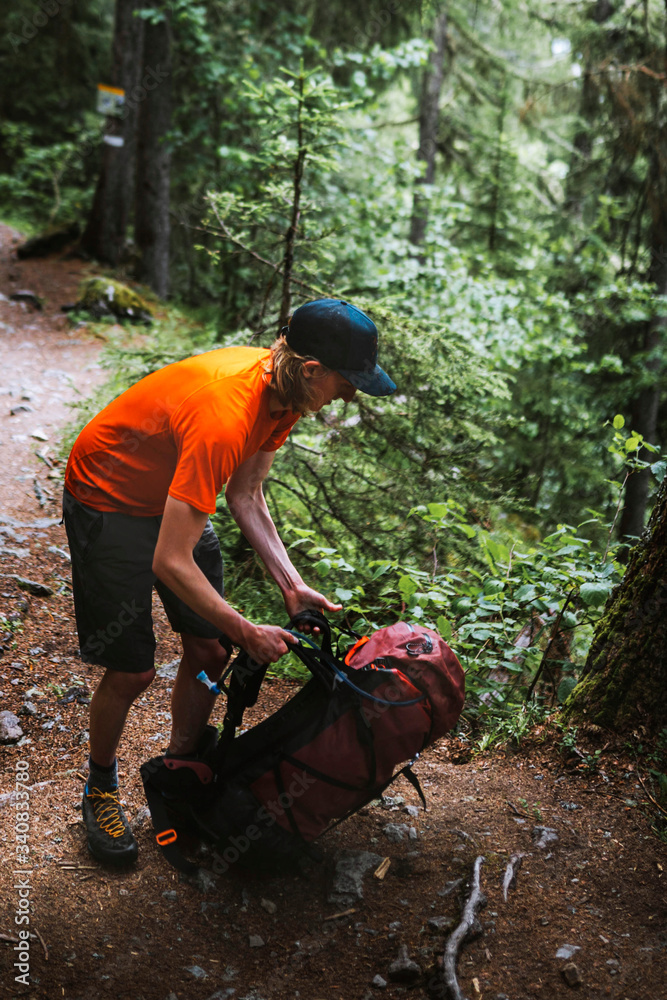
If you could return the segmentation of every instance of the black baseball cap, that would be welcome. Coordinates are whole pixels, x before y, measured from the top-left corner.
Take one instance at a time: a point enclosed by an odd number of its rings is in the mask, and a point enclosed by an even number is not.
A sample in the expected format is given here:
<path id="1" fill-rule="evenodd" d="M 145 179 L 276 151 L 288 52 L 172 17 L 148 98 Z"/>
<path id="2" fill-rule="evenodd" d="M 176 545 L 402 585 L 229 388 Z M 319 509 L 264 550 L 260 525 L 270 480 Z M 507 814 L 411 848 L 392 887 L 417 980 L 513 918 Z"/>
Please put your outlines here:
<path id="1" fill-rule="evenodd" d="M 288 345 L 299 354 L 311 355 L 327 367 L 339 373 L 358 389 L 373 396 L 386 396 L 396 391 L 396 385 L 377 363 L 378 347 L 378 331 L 373 321 L 357 307 L 343 300 L 325 298 L 308 302 L 296 309 L 290 319 L 288 327 L 283 329 Z"/>

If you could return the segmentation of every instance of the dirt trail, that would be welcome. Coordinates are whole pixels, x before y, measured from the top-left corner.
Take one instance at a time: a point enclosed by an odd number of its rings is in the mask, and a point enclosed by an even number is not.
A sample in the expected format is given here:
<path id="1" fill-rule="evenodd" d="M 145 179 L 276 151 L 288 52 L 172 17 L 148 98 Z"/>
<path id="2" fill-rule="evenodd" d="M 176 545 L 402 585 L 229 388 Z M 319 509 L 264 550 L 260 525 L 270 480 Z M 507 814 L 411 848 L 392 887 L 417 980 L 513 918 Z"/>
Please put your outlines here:
<path id="1" fill-rule="evenodd" d="M 23 737 L 0 748 L 0 902 L 0 997 L 141 1000 L 362 1000 L 444 997 L 439 961 L 450 924 L 459 922 L 459 899 L 476 856 L 483 853 L 482 886 L 489 902 L 481 914 L 482 934 L 464 948 L 458 968 L 462 991 L 472 1000 L 563 1000 L 570 997 L 667 1000 L 666 849 L 651 831 L 648 804 L 631 759 L 612 734 L 578 734 L 578 747 L 585 756 L 568 755 L 554 730 L 540 729 L 517 750 L 472 757 L 466 739 L 445 740 L 424 754 L 417 767 L 430 807 L 424 814 L 411 787 L 398 782 L 391 794 L 322 839 L 325 860 L 298 874 L 261 879 L 233 864 L 226 875 L 208 874 L 197 885 L 181 879 L 158 855 L 144 808 L 137 767 L 163 747 L 169 728 L 170 667 L 165 669 L 133 710 L 120 752 L 125 805 L 136 827 L 141 857 L 131 871 L 107 871 L 88 856 L 79 811 L 87 734 L 86 694 L 93 689 L 98 672 L 78 659 L 64 530 L 57 524 L 59 484 L 35 450 L 54 447 L 73 391 L 85 393 L 97 382 L 99 344 L 84 332 L 70 333 L 58 307 L 71 299 L 81 265 L 58 258 L 22 265 L 11 260 L 11 231 L 0 230 L 0 293 L 27 288 L 47 298 L 44 313 L 0 300 L 1 385 L 0 590 L 5 621 L 0 637 L 0 696 L 2 707 L 18 714 Z M 382 881 L 367 870 L 357 899 L 345 901 L 331 895 L 336 866 L 348 853 L 358 860 L 363 851 L 391 861 Z M 250 722 L 273 710 L 294 688 L 274 680 L 267 684 Z M 30 929 L 28 986 L 18 982 L 14 938 L 25 927 Z M 411 983 L 393 979 L 389 970 L 403 944 L 419 969 Z M 158 616 L 158 664 L 170 664 L 178 647 Z M 526 855 L 515 885 L 503 899 L 502 882 L 508 858 L 517 852 Z M 12 573 L 50 586 L 51 596 L 34 596 L 21 589 Z M 33 408 L 10 416 L 9 409 L 23 402 Z M 49 441 L 30 437 L 40 427 Z"/>
<path id="2" fill-rule="evenodd" d="M 59 430 L 72 418 L 70 403 L 89 394 L 102 377 L 97 361 L 102 343 L 85 332 L 73 332 L 60 306 L 74 301 L 84 265 L 80 261 L 56 259 L 19 261 L 15 255 L 15 247 L 20 241 L 19 235 L 7 227 L 0 226 L 0 355 L 0 462 L 3 473 L 0 479 L 0 510 L 6 516 L 22 518 L 52 513 L 49 493 L 60 500 L 57 480 L 49 479 L 49 463 L 54 457 Z M 41 310 L 27 301 L 11 301 L 10 295 L 31 290 L 43 303 Z"/>

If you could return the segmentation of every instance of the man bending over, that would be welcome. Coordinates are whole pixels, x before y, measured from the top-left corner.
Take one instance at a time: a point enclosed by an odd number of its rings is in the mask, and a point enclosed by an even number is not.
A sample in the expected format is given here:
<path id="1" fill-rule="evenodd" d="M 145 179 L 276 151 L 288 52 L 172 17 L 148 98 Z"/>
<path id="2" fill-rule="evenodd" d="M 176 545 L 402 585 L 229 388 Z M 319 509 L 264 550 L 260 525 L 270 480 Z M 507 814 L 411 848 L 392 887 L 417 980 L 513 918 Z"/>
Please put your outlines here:
<path id="1" fill-rule="evenodd" d="M 300 306 L 271 348 L 237 347 L 217 349 L 170 365 L 145 377 L 118 397 L 86 425 L 75 442 L 66 469 L 63 508 L 71 553 L 75 612 L 82 658 L 105 669 L 91 701 L 89 775 L 82 800 L 90 852 L 99 860 L 123 865 L 137 859 L 137 845 L 120 805 L 116 753 L 130 707 L 153 680 L 155 643 L 151 613 L 152 590 L 155 585 L 172 627 L 181 636 L 182 656 L 171 697 L 172 729 L 168 754 L 195 752 L 215 698 L 195 677 L 203 669 L 211 680 L 218 680 L 235 644 L 260 663 L 274 663 L 287 652 L 292 636 L 278 626 L 252 624 L 224 600 L 222 562 L 218 541 L 208 518 L 223 487 L 231 514 L 281 590 L 290 619 L 306 609 L 341 610 L 303 581 L 281 543 L 263 495 L 262 484 L 278 450 L 301 415 L 322 409 L 336 399 L 352 400 L 357 389 L 375 396 L 389 395 L 397 387 L 377 364 L 377 331 L 371 319 L 355 307 L 340 300 L 321 299 Z"/>

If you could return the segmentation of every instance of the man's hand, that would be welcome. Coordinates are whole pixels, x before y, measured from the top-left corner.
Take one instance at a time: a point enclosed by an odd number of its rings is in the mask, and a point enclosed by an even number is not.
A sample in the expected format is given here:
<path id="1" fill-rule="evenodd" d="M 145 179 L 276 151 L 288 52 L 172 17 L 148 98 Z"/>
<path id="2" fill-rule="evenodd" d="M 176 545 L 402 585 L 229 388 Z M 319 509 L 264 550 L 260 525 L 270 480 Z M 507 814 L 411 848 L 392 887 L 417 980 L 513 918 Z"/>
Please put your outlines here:
<path id="1" fill-rule="evenodd" d="M 286 609 L 291 621 L 298 613 L 307 610 L 315 610 L 332 613 L 342 610 L 342 605 L 333 603 L 320 593 L 303 584 L 285 593 L 284 598 Z M 304 626 L 302 631 L 319 633 L 320 629 L 316 627 Z"/>
<path id="2" fill-rule="evenodd" d="M 252 659 L 261 664 L 274 663 L 288 652 L 288 647 L 299 642 L 296 638 L 281 628 L 276 626 L 261 625 L 263 626 L 252 626 L 243 637 L 243 647 Z"/>

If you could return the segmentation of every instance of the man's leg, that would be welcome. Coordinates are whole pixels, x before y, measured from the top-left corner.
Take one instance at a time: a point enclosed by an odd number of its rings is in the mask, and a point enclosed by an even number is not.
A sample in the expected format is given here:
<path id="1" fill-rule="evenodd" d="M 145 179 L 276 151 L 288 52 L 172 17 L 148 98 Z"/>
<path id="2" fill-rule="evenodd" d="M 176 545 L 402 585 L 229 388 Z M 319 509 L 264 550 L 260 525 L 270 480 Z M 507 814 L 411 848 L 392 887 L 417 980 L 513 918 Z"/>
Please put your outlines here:
<path id="1" fill-rule="evenodd" d="M 136 674 L 129 674 L 107 668 L 93 695 L 90 711 L 90 746 L 89 773 L 82 801 L 83 818 L 88 832 L 88 849 L 98 860 L 114 864 L 127 864 L 136 861 L 138 847 L 120 804 L 116 752 L 129 710 L 136 699 L 150 684 L 155 674 L 154 669 Z"/>
<path id="2" fill-rule="evenodd" d="M 118 864 L 132 863 L 137 857 L 137 844 L 121 807 L 115 754 L 130 706 L 153 679 L 155 642 L 151 617 L 152 559 L 159 526 L 158 518 L 137 518 L 117 513 L 103 512 L 87 507 L 65 491 L 63 506 L 72 562 L 72 577 L 78 636 L 83 660 L 104 666 L 105 671 L 91 701 L 89 774 L 82 801 L 83 816 L 88 834 L 88 849 L 98 860 Z"/>
<path id="3" fill-rule="evenodd" d="M 202 735 L 215 701 L 215 697 L 204 684 L 195 678 L 203 669 L 212 681 L 219 679 L 229 658 L 229 653 L 217 639 L 203 638 L 188 634 L 182 634 L 183 655 L 172 692 L 171 702 L 172 712 L 172 733 L 168 752 L 174 754 L 185 754 L 194 752 Z"/>
<path id="4" fill-rule="evenodd" d="M 155 675 L 155 669 L 141 673 L 133 674 L 107 669 L 93 694 L 90 706 L 90 757 L 96 764 L 106 767 L 112 766 L 116 758 L 116 752 L 129 710 L 134 701 L 149 686 Z"/>

